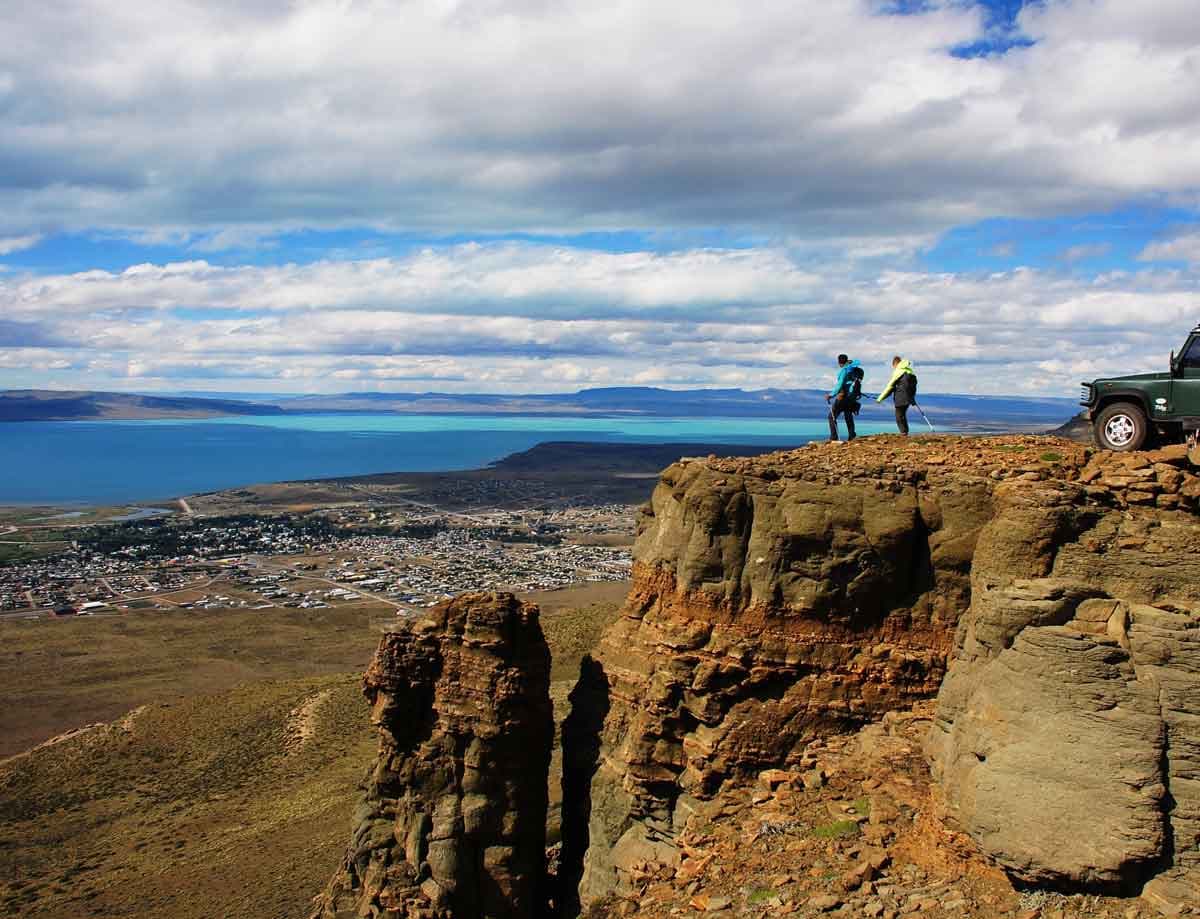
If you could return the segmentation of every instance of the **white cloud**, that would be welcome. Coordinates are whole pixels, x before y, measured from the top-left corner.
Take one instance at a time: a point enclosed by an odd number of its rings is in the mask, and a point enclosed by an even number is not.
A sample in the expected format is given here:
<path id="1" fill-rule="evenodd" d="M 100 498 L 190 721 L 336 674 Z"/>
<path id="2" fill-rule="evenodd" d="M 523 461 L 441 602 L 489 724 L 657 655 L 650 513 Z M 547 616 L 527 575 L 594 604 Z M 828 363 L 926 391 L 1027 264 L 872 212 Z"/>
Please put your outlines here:
<path id="1" fill-rule="evenodd" d="M 882 375 L 893 352 L 910 355 L 923 367 L 923 386 L 932 391 L 1073 395 L 1077 379 L 1102 372 L 1155 369 L 1193 323 L 1197 274 L 1179 271 L 1117 273 L 1089 279 L 1021 269 L 980 276 L 890 270 L 858 279 L 843 266 L 800 270 L 783 250 L 696 250 L 665 255 L 642 252 L 618 254 L 523 244 L 473 244 L 393 259 L 271 267 L 221 267 L 202 261 L 40 277 L 0 276 L 0 352 L 6 356 L 7 382 L 26 368 L 25 381 L 99 388 L 136 377 L 144 386 L 179 389 L 220 378 L 223 388 L 336 391 L 352 388 L 528 391 L 639 382 L 676 386 L 735 385 L 749 388 L 821 385 L 833 354 L 851 351 Z M 67 361 L 52 379 L 48 360 Z"/>
<path id="2" fill-rule="evenodd" d="M 989 215 L 1031 215 L 1106 208 L 1129 199 L 1195 198 L 1200 188 L 1200 123 L 1194 5 L 1190 0 L 1062 0 L 1026 8 L 1021 23 L 1038 44 L 987 59 L 957 60 L 947 49 L 983 36 L 981 13 L 961 3 L 945 3 L 919 15 L 889 16 L 867 0 L 737 2 L 466 0 L 419 2 L 128 0 L 53 0 L 0 7 L 5 130 L 0 137 L 0 233 L 114 227 L 153 235 L 170 226 L 215 246 L 246 223 L 260 240 L 272 227 L 370 225 L 452 232 L 728 226 L 795 237 L 885 239 L 922 236 Z"/>
<path id="3" fill-rule="evenodd" d="M 138 264 L 119 273 L 94 271 L 71 275 L 32 276 L 0 288 L 0 306 L 13 318 L 102 309 L 216 308 L 249 311 L 281 311 L 303 309 L 425 309 L 429 304 L 460 314 L 574 317 L 581 315 L 630 315 L 689 312 L 705 309 L 756 310 L 795 298 L 811 299 L 822 278 L 801 268 L 779 250 L 697 250 L 665 254 L 645 252 L 616 253 L 516 244 L 471 244 L 445 249 L 425 249 L 408 257 L 347 261 L 325 261 L 299 266 L 225 268 L 200 260 L 162 265 Z"/>
<path id="4" fill-rule="evenodd" d="M 277 229 L 261 229 L 250 226 L 227 227 L 218 231 L 205 234 L 191 241 L 188 248 L 197 252 L 208 253 L 232 250 L 257 250 L 278 248 L 279 244 L 273 237 L 279 234 Z"/>
<path id="5" fill-rule="evenodd" d="M 1139 260 L 1146 261 L 1181 261 L 1193 264 L 1200 264 L 1200 233 L 1191 233 L 1177 236 L 1171 239 L 1153 243 L 1147 246 L 1138 256 Z"/>
<path id="6" fill-rule="evenodd" d="M 816 385 L 839 349 L 881 364 L 897 350 L 919 357 L 932 390 L 1066 392 L 1094 370 L 1155 368 L 1194 316 L 1200 234 L 1150 244 L 1139 258 L 1186 264 L 1081 278 L 1021 268 L 984 277 L 917 272 L 914 258 L 949 227 L 997 215 L 1031 217 L 1200 200 L 1200 23 L 1191 0 L 1057 0 L 1025 7 L 1020 26 L 1037 44 L 981 59 L 956 59 L 948 49 L 983 36 L 979 9 L 949 0 L 917 15 L 888 16 L 874 0 L 713 2 L 542 0 L 206 0 L 54 0 L 0 5 L 0 256 L 64 229 L 186 249 L 195 261 L 29 277 L 0 267 L 0 366 L 5 381 L 185 387 L 192 380 L 273 389 L 405 388 L 523 389 L 651 380 L 668 385 Z M 433 247 L 404 256 L 265 266 L 232 264 L 231 250 L 271 247 L 287 231 L 367 227 L 456 237 L 632 229 L 676 241 L 724 230 L 755 248 L 616 253 L 511 243 Z M 1062 254 L 1068 261 L 1101 253 L 1079 246 Z"/>
<path id="7" fill-rule="evenodd" d="M 39 233 L 17 237 L 0 237 L 0 256 L 5 256 L 20 251 L 26 250 L 34 247 L 41 241 L 42 237 Z"/>

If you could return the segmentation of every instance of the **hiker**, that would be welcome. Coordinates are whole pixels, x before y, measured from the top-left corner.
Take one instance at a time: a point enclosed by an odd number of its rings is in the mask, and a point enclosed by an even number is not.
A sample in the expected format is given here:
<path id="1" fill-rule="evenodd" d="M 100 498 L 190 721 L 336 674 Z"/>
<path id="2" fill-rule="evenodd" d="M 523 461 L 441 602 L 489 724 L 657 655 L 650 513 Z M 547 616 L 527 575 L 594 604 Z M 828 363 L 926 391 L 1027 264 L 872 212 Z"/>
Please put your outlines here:
<path id="1" fill-rule="evenodd" d="M 891 394 L 894 402 L 896 423 L 900 433 L 906 437 L 909 433 L 907 414 L 910 406 L 915 404 L 918 381 L 911 362 L 896 355 L 892 362 L 893 373 L 886 387 L 877 398 L 876 402 L 883 403 Z"/>
<path id="2" fill-rule="evenodd" d="M 854 416 L 861 409 L 861 386 L 864 375 L 858 360 L 851 361 L 846 354 L 839 354 L 838 359 L 839 370 L 834 388 L 826 396 L 826 401 L 831 402 L 829 416 L 830 442 L 839 442 L 837 419 L 839 414 L 844 417 L 847 430 L 847 441 L 856 439 Z"/>

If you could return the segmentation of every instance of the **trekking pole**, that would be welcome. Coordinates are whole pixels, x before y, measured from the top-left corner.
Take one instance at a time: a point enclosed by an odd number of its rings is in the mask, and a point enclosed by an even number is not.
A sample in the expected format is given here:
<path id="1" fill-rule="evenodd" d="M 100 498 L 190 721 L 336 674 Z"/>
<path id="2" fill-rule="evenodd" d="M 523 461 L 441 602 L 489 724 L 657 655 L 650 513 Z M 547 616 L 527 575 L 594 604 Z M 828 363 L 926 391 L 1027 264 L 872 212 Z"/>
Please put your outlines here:
<path id="1" fill-rule="evenodd" d="M 914 399 L 913 404 L 918 410 L 924 420 L 929 427 L 932 433 L 936 433 L 936 430 L 932 424 L 924 411 Z"/>

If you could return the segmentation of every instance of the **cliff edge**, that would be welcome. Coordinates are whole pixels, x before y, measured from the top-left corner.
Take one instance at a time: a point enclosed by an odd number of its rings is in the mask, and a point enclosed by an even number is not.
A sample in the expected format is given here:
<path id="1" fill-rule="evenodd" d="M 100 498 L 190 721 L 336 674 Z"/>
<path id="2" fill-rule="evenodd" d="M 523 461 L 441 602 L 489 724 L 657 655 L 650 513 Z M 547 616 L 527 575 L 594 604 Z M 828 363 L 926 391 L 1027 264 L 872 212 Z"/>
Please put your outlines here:
<path id="1" fill-rule="evenodd" d="M 564 735 L 564 801 L 584 802 L 564 818 L 564 871 L 578 883 L 583 904 L 626 891 L 646 864 L 679 865 L 681 832 L 725 784 L 772 768 L 801 769 L 809 746 L 937 694 L 936 720 L 927 748 L 951 815 L 985 853 L 1018 881 L 1074 889 L 1133 891 L 1159 875 L 1172 878 L 1195 865 L 1200 828 L 1200 706 L 1192 703 L 1200 689 L 1200 533 L 1195 517 L 1200 486 L 1181 449 L 1134 455 L 1096 454 L 1079 444 L 1050 437 L 873 439 L 746 459 L 686 459 L 666 470 L 639 523 L 632 590 L 623 612 L 584 668 Z"/>

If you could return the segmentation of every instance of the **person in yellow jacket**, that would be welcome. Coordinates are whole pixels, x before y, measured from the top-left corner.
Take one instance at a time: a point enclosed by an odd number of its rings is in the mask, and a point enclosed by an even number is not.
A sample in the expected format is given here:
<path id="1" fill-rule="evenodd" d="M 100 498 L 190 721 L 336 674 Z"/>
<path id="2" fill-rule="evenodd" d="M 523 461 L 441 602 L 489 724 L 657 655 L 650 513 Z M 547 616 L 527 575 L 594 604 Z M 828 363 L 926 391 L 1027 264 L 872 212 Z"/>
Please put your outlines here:
<path id="1" fill-rule="evenodd" d="M 891 395 L 894 402 L 896 423 L 901 434 L 907 436 L 909 432 L 907 413 L 910 406 L 915 403 L 917 387 L 917 378 L 911 362 L 895 355 L 892 362 L 893 372 L 885 389 L 881 392 L 876 401 L 882 403 Z"/>

